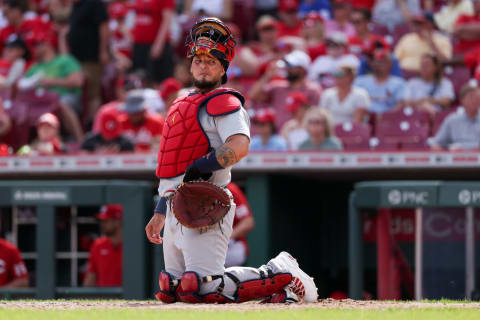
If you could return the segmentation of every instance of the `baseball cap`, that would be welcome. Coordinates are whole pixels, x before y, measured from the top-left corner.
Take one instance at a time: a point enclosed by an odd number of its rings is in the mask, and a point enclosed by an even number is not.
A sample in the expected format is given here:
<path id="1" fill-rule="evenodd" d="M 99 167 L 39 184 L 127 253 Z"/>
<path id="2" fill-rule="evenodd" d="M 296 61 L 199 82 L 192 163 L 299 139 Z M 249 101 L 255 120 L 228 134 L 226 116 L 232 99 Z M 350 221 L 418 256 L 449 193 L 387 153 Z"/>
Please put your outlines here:
<path id="1" fill-rule="evenodd" d="M 103 113 L 100 119 L 100 132 L 103 138 L 107 140 L 112 140 L 118 138 L 121 134 L 121 124 L 118 118 L 118 115 L 111 113 Z"/>
<path id="2" fill-rule="evenodd" d="M 253 117 L 253 122 L 266 123 L 274 123 L 275 119 L 276 119 L 276 115 L 274 110 L 270 108 L 263 108 L 255 111 L 255 113 Z"/>
<path id="3" fill-rule="evenodd" d="M 108 8 L 110 18 L 117 19 L 125 17 L 128 11 L 128 7 L 126 3 L 120 2 L 114 2 L 116 3 L 112 3 Z"/>
<path id="4" fill-rule="evenodd" d="M 291 112 L 294 112 L 300 108 L 300 107 L 308 105 L 308 99 L 305 94 L 299 91 L 293 91 L 287 96 L 286 101 L 286 109 Z"/>
<path id="5" fill-rule="evenodd" d="M 363 53 L 366 54 L 372 54 L 376 48 L 384 48 L 390 50 L 390 46 L 386 40 L 383 37 L 375 35 L 371 35 L 373 36 L 365 42 L 362 48 Z"/>
<path id="6" fill-rule="evenodd" d="M 33 42 L 36 44 L 45 44 L 45 43 L 50 45 L 57 50 L 58 46 L 58 38 L 56 34 L 51 30 L 44 30 L 46 31 L 42 31 L 34 33 L 33 38 Z"/>
<path id="7" fill-rule="evenodd" d="M 329 34 L 328 34 L 326 38 L 327 43 L 328 41 L 332 42 L 336 44 L 346 45 L 347 43 L 347 38 L 344 33 L 340 32 L 333 32 Z"/>
<path id="8" fill-rule="evenodd" d="M 166 99 L 167 97 L 173 93 L 177 92 L 183 88 L 182 84 L 177 80 L 175 78 L 171 77 L 164 80 L 160 85 L 160 94 L 162 98 L 162 99 Z"/>
<path id="9" fill-rule="evenodd" d="M 100 220 L 115 219 L 122 219 L 123 213 L 123 208 L 121 205 L 115 204 L 109 204 L 101 207 L 100 211 L 96 216 L 96 218 Z"/>
<path id="10" fill-rule="evenodd" d="M 283 60 L 286 62 L 288 67 L 301 67 L 307 71 L 310 66 L 311 62 L 311 58 L 304 52 L 299 50 L 295 50 L 284 56 Z"/>
<path id="11" fill-rule="evenodd" d="M 120 105 L 119 109 L 127 113 L 128 114 L 133 114 L 145 110 L 145 100 L 144 93 L 143 89 L 134 89 L 136 90 L 129 91 L 127 94 L 125 103 L 124 104 Z"/>
<path id="12" fill-rule="evenodd" d="M 280 11 L 287 12 L 295 10 L 298 10 L 299 6 L 299 4 L 297 0 L 280 0 L 278 10 Z"/>
<path id="13" fill-rule="evenodd" d="M 315 12 L 311 12 L 307 14 L 304 19 L 304 25 L 310 27 L 314 26 L 319 23 L 323 23 L 324 21 L 324 19 L 319 13 Z"/>
<path id="14" fill-rule="evenodd" d="M 59 121 L 57 117 L 54 114 L 50 113 L 46 113 L 42 115 L 41 115 L 38 120 L 37 122 L 37 126 L 44 125 L 42 124 L 47 124 L 57 129 L 59 128 Z"/>
<path id="15" fill-rule="evenodd" d="M 272 28 L 276 29 L 277 27 L 277 20 L 273 17 L 269 15 L 264 15 L 260 17 L 256 23 L 256 29 L 259 30 L 263 30 L 268 28 Z"/>

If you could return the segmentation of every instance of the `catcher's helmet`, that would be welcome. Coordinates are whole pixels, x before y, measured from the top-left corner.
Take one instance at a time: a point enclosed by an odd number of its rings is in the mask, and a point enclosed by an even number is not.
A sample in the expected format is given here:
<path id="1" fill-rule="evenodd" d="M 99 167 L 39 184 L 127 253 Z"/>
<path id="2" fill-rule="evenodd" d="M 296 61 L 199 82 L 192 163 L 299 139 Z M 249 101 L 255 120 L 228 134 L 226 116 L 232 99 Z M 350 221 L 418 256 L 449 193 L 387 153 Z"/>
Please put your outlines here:
<path id="1" fill-rule="evenodd" d="M 202 53 L 206 53 L 218 59 L 222 64 L 225 71 L 227 71 L 229 64 L 234 57 L 234 49 L 236 42 L 229 28 L 220 20 L 216 18 L 211 17 L 209 18 L 204 18 L 197 22 L 192 28 L 189 35 L 187 37 L 185 44 L 188 48 L 187 58 L 192 58 L 197 54 Z M 227 82 L 227 77 L 225 73 L 222 79 L 222 84 Z"/>

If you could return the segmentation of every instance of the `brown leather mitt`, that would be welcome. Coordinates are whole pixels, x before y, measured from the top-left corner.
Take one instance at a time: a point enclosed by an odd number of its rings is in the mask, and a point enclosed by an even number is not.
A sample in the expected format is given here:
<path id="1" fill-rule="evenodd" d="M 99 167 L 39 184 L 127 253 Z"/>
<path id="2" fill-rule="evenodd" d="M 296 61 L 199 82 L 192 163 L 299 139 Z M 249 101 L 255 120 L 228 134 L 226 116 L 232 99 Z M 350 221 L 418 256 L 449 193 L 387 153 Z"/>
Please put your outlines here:
<path id="1" fill-rule="evenodd" d="M 198 229 L 214 225 L 224 218 L 230 209 L 230 196 L 225 189 L 206 181 L 191 181 L 193 182 L 182 183 L 176 190 L 171 201 L 172 211 L 179 222 L 185 227 L 193 229 Z"/>

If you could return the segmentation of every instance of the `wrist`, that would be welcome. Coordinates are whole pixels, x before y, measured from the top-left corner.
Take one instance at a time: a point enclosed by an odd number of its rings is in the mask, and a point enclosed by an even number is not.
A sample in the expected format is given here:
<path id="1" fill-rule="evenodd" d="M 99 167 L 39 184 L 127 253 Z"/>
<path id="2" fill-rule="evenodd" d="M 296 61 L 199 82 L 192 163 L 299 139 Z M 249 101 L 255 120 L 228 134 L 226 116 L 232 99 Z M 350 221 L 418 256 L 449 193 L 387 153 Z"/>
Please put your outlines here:
<path id="1" fill-rule="evenodd" d="M 214 150 L 203 157 L 202 157 L 196 160 L 195 159 L 194 165 L 199 169 L 200 173 L 211 173 L 211 172 L 219 170 L 224 169 L 220 164 L 217 159 L 216 156 L 216 151 Z"/>
<path id="2" fill-rule="evenodd" d="M 157 214 L 166 215 L 167 205 L 167 198 L 165 197 L 160 197 L 159 201 L 158 201 L 154 211 L 154 214 Z"/>

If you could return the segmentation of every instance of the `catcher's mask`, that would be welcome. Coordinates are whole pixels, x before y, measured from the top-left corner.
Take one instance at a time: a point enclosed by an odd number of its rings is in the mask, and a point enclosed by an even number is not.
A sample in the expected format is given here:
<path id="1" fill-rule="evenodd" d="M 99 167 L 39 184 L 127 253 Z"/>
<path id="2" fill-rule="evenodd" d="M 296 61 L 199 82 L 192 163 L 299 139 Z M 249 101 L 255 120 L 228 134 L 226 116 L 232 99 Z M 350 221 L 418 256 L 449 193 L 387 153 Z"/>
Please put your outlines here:
<path id="1" fill-rule="evenodd" d="M 205 53 L 210 55 L 217 59 L 221 62 L 223 67 L 226 72 L 230 63 L 234 57 L 234 49 L 236 42 L 229 28 L 220 20 L 216 18 L 211 17 L 209 18 L 204 18 L 197 22 L 192 28 L 189 35 L 187 37 L 185 44 L 188 48 L 187 58 L 192 59 L 196 54 Z M 225 73 L 222 78 L 222 84 L 227 83 L 227 77 Z"/>

